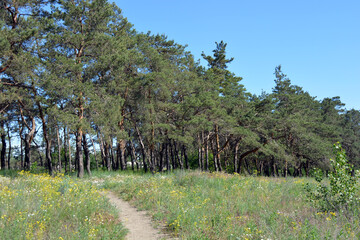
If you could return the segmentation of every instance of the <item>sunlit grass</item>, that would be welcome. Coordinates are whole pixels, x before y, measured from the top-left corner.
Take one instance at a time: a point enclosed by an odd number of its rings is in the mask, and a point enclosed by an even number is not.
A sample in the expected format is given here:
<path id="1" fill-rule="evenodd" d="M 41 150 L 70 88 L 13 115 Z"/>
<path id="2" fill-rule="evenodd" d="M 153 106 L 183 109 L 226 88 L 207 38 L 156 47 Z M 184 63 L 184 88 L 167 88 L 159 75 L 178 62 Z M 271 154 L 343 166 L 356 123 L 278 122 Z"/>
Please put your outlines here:
<path id="1" fill-rule="evenodd" d="M 360 215 L 356 212 L 319 212 L 307 202 L 304 184 L 314 181 L 306 178 L 282 178 L 248 177 L 218 173 L 180 172 L 169 174 L 148 174 L 124 172 L 94 172 L 93 177 L 80 180 L 74 177 L 59 175 L 51 177 L 46 174 L 31 174 L 26 172 L 12 173 L 12 178 L 0 177 L 0 239 L 123 239 L 126 232 L 117 219 L 116 214 L 97 186 L 102 186 L 115 192 L 138 207 L 149 211 L 155 219 L 165 225 L 170 233 L 181 239 L 360 239 Z"/>
<path id="2" fill-rule="evenodd" d="M 306 200 L 306 194 L 304 190 L 304 184 L 313 180 L 304 178 L 287 178 L 243 177 L 242 176 L 217 173 L 183 172 L 172 174 L 139 175 L 117 174 L 108 175 L 105 179 L 104 186 L 111 189 L 126 199 L 131 201 L 138 207 L 149 210 L 156 220 L 163 222 L 174 235 L 182 239 L 356 239 L 360 238 L 359 216 L 355 213 L 317 212 Z"/>
<path id="3" fill-rule="evenodd" d="M 123 239 L 126 232 L 117 218 L 115 210 L 111 207 L 106 199 L 95 186 L 88 182 L 77 180 L 60 174 L 54 177 L 44 174 L 33 174 L 21 171 L 13 178 L 0 177 L 0 239 Z"/>

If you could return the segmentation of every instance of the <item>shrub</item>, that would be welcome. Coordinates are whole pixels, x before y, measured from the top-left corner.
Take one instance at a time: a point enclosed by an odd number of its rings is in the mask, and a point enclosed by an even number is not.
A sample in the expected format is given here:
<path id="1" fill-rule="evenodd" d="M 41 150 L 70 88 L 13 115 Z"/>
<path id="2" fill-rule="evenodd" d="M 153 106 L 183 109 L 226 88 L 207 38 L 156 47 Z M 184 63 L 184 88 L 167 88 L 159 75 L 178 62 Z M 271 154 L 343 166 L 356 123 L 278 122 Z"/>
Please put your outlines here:
<path id="1" fill-rule="evenodd" d="M 309 201 L 313 203 L 315 207 L 322 211 L 337 211 L 343 207 L 347 209 L 357 206 L 359 202 L 359 198 L 356 193 L 359 189 L 358 181 L 359 173 L 357 170 L 354 177 L 351 173 L 352 173 L 353 166 L 348 163 L 345 152 L 339 143 L 333 145 L 333 147 L 336 158 L 330 160 L 333 170 L 329 174 L 328 181 L 323 181 L 323 174 L 321 170 L 315 170 L 315 179 L 317 183 L 314 189 L 309 183 L 305 187 Z"/>

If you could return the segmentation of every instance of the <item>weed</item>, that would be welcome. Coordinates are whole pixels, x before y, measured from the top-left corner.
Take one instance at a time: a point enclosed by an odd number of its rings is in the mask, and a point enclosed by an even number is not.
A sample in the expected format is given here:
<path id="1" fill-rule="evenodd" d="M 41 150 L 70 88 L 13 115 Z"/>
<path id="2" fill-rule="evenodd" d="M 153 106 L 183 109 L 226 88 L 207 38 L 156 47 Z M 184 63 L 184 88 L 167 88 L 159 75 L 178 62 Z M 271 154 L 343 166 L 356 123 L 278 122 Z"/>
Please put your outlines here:
<path id="1" fill-rule="evenodd" d="M 139 174 L 131 175 L 120 173 L 105 177 L 104 186 L 117 193 L 125 199 L 130 201 L 138 207 L 150 211 L 156 221 L 160 221 L 166 224 L 169 231 L 181 239 L 324 239 L 328 238 L 335 239 L 355 239 L 360 230 L 359 225 L 359 215 L 354 215 L 350 218 L 341 213 L 328 212 L 321 214 L 306 201 L 306 193 L 303 186 L 313 180 L 305 178 L 287 178 L 245 177 L 237 175 L 218 173 L 190 172 L 179 171 L 172 174 L 157 174 L 153 175 Z"/>
<path id="2" fill-rule="evenodd" d="M 116 221 L 116 215 L 115 211 L 101 194 L 97 188 L 88 182 L 76 180 L 59 174 L 53 177 L 46 174 L 33 174 L 28 172 L 20 171 L 17 177 L 11 179 L 4 177 L 0 177 L 0 239 L 121 239 L 125 237 L 126 232 L 120 223 Z"/>

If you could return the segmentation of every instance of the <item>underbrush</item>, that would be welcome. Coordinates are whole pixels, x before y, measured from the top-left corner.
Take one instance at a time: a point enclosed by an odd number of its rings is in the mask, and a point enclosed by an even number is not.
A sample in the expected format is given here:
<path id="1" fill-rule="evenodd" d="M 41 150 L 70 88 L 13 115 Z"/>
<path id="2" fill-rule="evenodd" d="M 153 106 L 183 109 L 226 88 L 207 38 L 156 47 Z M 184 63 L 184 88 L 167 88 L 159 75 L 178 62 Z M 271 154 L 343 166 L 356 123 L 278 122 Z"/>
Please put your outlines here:
<path id="1" fill-rule="evenodd" d="M 169 232 L 181 239 L 360 239 L 360 215 L 355 212 L 320 212 L 313 208 L 306 199 L 306 193 L 303 186 L 307 183 L 316 184 L 312 179 L 300 178 L 287 178 L 244 177 L 237 175 L 232 175 L 217 173 L 187 172 L 177 172 L 173 174 L 136 175 L 99 173 L 97 177 L 105 179 L 103 186 L 115 192 L 138 207 L 150 211 L 155 220 L 160 221 L 167 226 Z"/>
<path id="2" fill-rule="evenodd" d="M 117 219 L 116 211 L 110 205 L 106 199 L 95 186 L 88 182 L 77 180 L 61 175 L 51 177 L 46 174 L 33 174 L 23 171 L 16 174 L 12 174 L 12 178 L 4 177 L 0 177 L 0 239 L 77 239 L 123 239 L 126 233 L 126 231 Z"/>

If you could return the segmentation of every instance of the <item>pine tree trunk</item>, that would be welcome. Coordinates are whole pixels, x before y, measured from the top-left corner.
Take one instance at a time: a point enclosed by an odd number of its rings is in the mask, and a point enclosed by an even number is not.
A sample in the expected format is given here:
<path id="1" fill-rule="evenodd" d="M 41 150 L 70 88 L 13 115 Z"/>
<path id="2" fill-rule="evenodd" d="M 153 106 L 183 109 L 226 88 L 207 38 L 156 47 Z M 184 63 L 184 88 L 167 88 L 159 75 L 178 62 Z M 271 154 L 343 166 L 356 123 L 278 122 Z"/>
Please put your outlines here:
<path id="1" fill-rule="evenodd" d="M 89 150 L 86 138 L 86 134 L 83 134 L 83 149 L 85 157 L 85 162 L 86 170 L 89 176 L 91 176 L 90 161 Z"/>
<path id="2" fill-rule="evenodd" d="M 111 137 L 110 142 L 110 147 L 109 149 L 111 164 L 113 170 L 116 170 L 115 160 L 114 156 L 113 141 Z"/>
<path id="3" fill-rule="evenodd" d="M 228 168 L 229 164 L 228 161 L 229 157 L 228 154 L 229 156 L 228 151 L 224 151 L 224 155 L 226 155 L 224 157 L 225 171 L 226 172 Z"/>
<path id="4" fill-rule="evenodd" d="M 181 149 L 180 156 L 180 158 L 178 154 L 178 158 L 180 166 L 180 170 L 181 168 L 183 171 L 184 167 L 183 156 L 183 152 Z"/>
<path id="5" fill-rule="evenodd" d="M 109 146 L 107 142 L 104 142 L 104 166 L 106 167 L 107 171 L 110 171 L 111 170 L 111 166 L 109 156 Z"/>
<path id="6" fill-rule="evenodd" d="M 126 170 L 127 167 L 126 164 L 125 152 L 126 146 L 126 141 L 122 139 L 121 138 L 118 142 L 118 152 L 120 159 L 119 157 L 120 162 L 121 170 Z"/>
<path id="7" fill-rule="evenodd" d="M 168 140 L 165 144 L 165 162 L 167 171 L 169 172 L 171 169 L 169 154 L 169 150 L 168 145 L 169 147 Z"/>
<path id="8" fill-rule="evenodd" d="M 188 163 L 188 158 L 187 154 L 186 147 L 187 146 L 183 145 L 183 152 L 185 160 L 185 167 L 186 169 L 190 169 L 189 162 Z"/>
<path id="9" fill-rule="evenodd" d="M 152 154 L 153 154 L 153 160 L 152 160 L 154 172 L 154 174 L 159 167 L 159 153 L 160 149 L 158 149 L 155 145 L 155 147 Z"/>
<path id="10" fill-rule="evenodd" d="M 218 170 L 221 172 L 222 171 L 221 160 L 220 154 L 218 154 L 220 151 L 220 145 L 218 129 L 218 125 L 216 124 L 215 123 L 215 128 L 216 150 L 217 156 L 216 158 L 218 166 Z"/>
<path id="11" fill-rule="evenodd" d="M 96 150 L 94 142 L 92 138 L 90 138 L 92 143 L 93 149 L 94 158 L 96 163 L 96 170 L 98 170 L 98 160 L 96 154 Z"/>
<path id="12" fill-rule="evenodd" d="M 207 138 L 205 144 L 205 171 L 209 171 L 209 145 L 208 147 L 209 139 L 209 135 L 207 135 Z"/>
<path id="13" fill-rule="evenodd" d="M 46 145 L 45 153 L 48 167 L 49 173 L 51 176 L 53 172 L 51 158 L 51 140 L 49 139 L 45 139 Z"/>
<path id="14" fill-rule="evenodd" d="M 299 177 L 302 177 L 303 176 L 302 169 L 303 163 L 300 163 L 298 170 L 299 168 Z M 288 173 L 289 174 L 290 174 L 289 170 Z"/>
<path id="15" fill-rule="evenodd" d="M 261 169 L 260 164 L 261 166 L 261 161 L 259 161 L 259 157 L 257 156 L 256 155 L 255 162 L 256 172 L 259 177 L 260 172 L 261 174 Z"/>
<path id="16" fill-rule="evenodd" d="M 133 153 L 132 146 L 130 145 L 129 144 L 128 151 L 130 153 L 131 167 L 132 171 L 135 171 L 134 166 L 135 157 L 135 153 Z"/>
<path id="17" fill-rule="evenodd" d="M 175 156 L 173 146 L 171 142 L 171 140 L 169 144 L 170 150 L 171 164 L 173 169 L 176 169 L 175 158 Z"/>
<path id="18" fill-rule="evenodd" d="M 104 169 L 106 165 L 107 167 L 106 162 L 105 147 L 104 141 L 103 140 L 101 136 L 101 134 L 98 130 L 97 134 L 99 141 L 101 156 L 102 162 L 102 166 Z"/>
<path id="19" fill-rule="evenodd" d="M 276 177 L 277 175 L 277 171 L 275 162 L 273 159 L 273 177 Z"/>
<path id="20" fill-rule="evenodd" d="M 155 167 L 154 161 L 155 163 L 154 154 L 154 150 L 152 149 L 150 149 L 150 153 L 149 156 L 150 154 L 149 164 L 149 168 L 151 173 L 154 173 Z"/>
<path id="21" fill-rule="evenodd" d="M 161 146 L 161 151 L 159 151 L 159 162 L 158 171 L 161 172 L 163 171 L 163 163 L 164 155 L 165 147 L 165 143 L 163 142 Z"/>
<path id="22" fill-rule="evenodd" d="M 239 175 L 241 172 L 241 166 L 243 162 L 243 159 L 241 157 L 241 155 L 238 161 L 237 172 Z"/>
<path id="23" fill-rule="evenodd" d="M 202 142 L 201 135 L 199 132 L 198 137 L 198 165 L 200 170 L 203 170 L 203 161 L 202 157 L 203 159 L 202 146 Z"/>
<path id="24" fill-rule="evenodd" d="M 77 177 L 82 178 L 84 177 L 84 167 L 83 158 L 82 143 L 82 139 L 83 133 L 81 129 L 79 129 L 77 130 L 76 139 L 76 159 L 78 171 Z"/>
<path id="25" fill-rule="evenodd" d="M 46 143 L 46 157 L 49 173 L 51 176 L 53 171 L 52 166 L 52 162 L 51 158 L 50 149 L 51 143 L 48 135 L 46 122 L 45 117 L 43 112 L 43 108 L 41 106 L 39 101 L 36 101 L 36 105 L 38 106 L 39 113 L 42 124 L 43 134 L 44 139 Z M 37 93 L 35 89 L 33 86 L 33 90 L 35 97 Z"/>
<path id="26" fill-rule="evenodd" d="M 154 155 L 153 157 L 154 152 L 154 148 L 155 134 L 155 130 L 154 123 L 152 120 L 153 112 L 151 106 L 149 109 L 150 114 L 151 134 L 150 144 L 149 148 L 150 152 L 149 166 L 151 172 L 154 173 Z M 150 107 L 151 105 L 151 98 L 152 100 L 151 93 L 151 89 L 149 86 L 148 91 L 148 101 Z"/>
<path id="27" fill-rule="evenodd" d="M 137 166 L 137 170 L 139 169 L 136 157 L 135 148 L 131 139 L 131 137 L 129 142 L 130 146 L 131 159 L 132 163 L 132 169 L 134 172 L 134 163 L 135 161 Z M 129 132 L 129 136 L 130 138 L 130 134 Z"/>
<path id="28" fill-rule="evenodd" d="M 179 159 L 179 153 L 177 148 L 177 144 L 174 140 L 173 142 L 174 147 L 174 151 L 176 166 L 178 168 L 183 169 L 183 163 L 181 159 L 180 157 Z"/>
<path id="29" fill-rule="evenodd" d="M 32 128 L 28 130 L 30 131 L 25 135 L 25 154 L 24 169 L 28 171 L 30 170 L 31 160 L 31 143 L 33 139 L 35 132 L 36 127 L 35 123 L 35 119 L 34 117 L 30 117 L 30 118 L 32 122 Z"/>
<path id="30" fill-rule="evenodd" d="M 114 164 L 113 162 L 113 169 L 116 170 L 122 169 L 123 165 L 122 167 L 121 158 L 121 151 L 118 143 L 116 146 L 116 160 Z"/>
<path id="31" fill-rule="evenodd" d="M 143 163 L 144 171 L 146 172 L 148 171 L 147 160 L 148 157 L 147 156 L 145 146 L 143 142 L 142 137 L 138 128 L 135 121 L 134 122 L 135 130 L 136 130 L 138 137 L 141 148 L 143 159 Z"/>
<path id="32" fill-rule="evenodd" d="M 30 143 L 31 139 L 31 136 L 28 134 L 26 134 L 25 137 L 25 151 L 24 168 L 27 172 L 28 171 L 30 170 L 30 166 L 31 152 L 31 141 Z"/>
<path id="33" fill-rule="evenodd" d="M 264 171 L 264 175 L 268 177 L 270 177 L 270 168 L 269 170 L 270 166 L 269 161 L 266 161 Z"/>
<path id="34" fill-rule="evenodd" d="M 20 138 L 20 165 L 22 166 L 20 166 L 23 171 L 24 168 L 24 153 L 23 142 L 24 142 L 22 138 Z"/>
<path id="35" fill-rule="evenodd" d="M 201 148 L 199 144 L 198 149 L 198 165 L 200 170 L 202 170 L 201 159 L 202 154 L 201 153 Z"/>
<path id="36" fill-rule="evenodd" d="M 67 151 L 67 139 L 66 128 L 64 125 L 63 135 L 64 133 L 64 155 L 65 169 L 65 173 L 69 172 L 68 171 L 68 166 L 69 162 L 68 164 Z"/>
<path id="37" fill-rule="evenodd" d="M 145 173 L 148 171 L 147 160 L 147 155 L 145 150 L 142 150 L 142 153 L 143 165 Z"/>
<path id="38" fill-rule="evenodd" d="M 217 153 L 213 145 L 213 142 L 211 145 L 213 156 L 214 168 L 216 172 L 218 172 L 218 168 L 217 157 Z"/>
<path id="39" fill-rule="evenodd" d="M 1 154 L 1 168 L 3 171 L 6 167 L 6 135 L 4 125 L 4 121 L 2 121 L 0 122 L 1 126 L 0 124 L 1 138 L 2 145 Z"/>
<path id="40" fill-rule="evenodd" d="M 261 161 L 260 166 L 260 175 L 263 176 L 264 176 L 264 169 L 263 171 L 264 167 L 264 161 Z"/>
<path id="41" fill-rule="evenodd" d="M 73 171 L 72 170 L 72 160 L 71 149 L 70 138 L 69 133 L 69 129 L 68 129 L 66 134 L 67 134 L 68 145 L 69 159 L 69 172 Z"/>
<path id="42" fill-rule="evenodd" d="M 123 168 L 123 166 L 121 160 L 121 151 L 118 143 L 116 146 L 116 160 L 114 165 L 114 167 L 115 165 L 114 170 L 118 170 Z"/>
<path id="43" fill-rule="evenodd" d="M 8 169 L 11 169 L 11 163 L 10 165 L 11 161 L 10 163 L 11 159 L 11 153 L 12 149 L 11 140 L 10 131 L 10 127 L 8 124 L 8 139 L 9 143 L 8 156 Z"/>
<path id="44" fill-rule="evenodd" d="M 238 172 L 238 166 L 239 168 L 238 164 L 239 166 L 238 157 L 238 152 L 239 144 L 238 140 L 235 144 L 234 151 L 234 173 Z"/>
<path id="45" fill-rule="evenodd" d="M 105 146 L 107 150 L 106 165 L 108 171 L 111 171 L 112 170 L 112 166 L 111 151 L 112 149 L 111 144 L 110 144 L 106 142 L 105 145 Z"/>
<path id="46" fill-rule="evenodd" d="M 205 140 L 204 131 L 202 131 L 201 134 L 201 166 L 202 166 L 201 170 L 205 170 L 206 168 L 205 160 L 206 162 L 205 157 Z"/>
<path id="47" fill-rule="evenodd" d="M 61 154 L 61 144 L 60 137 L 59 128 L 60 127 L 56 126 L 57 139 L 58 149 L 58 158 L 59 172 L 63 171 L 62 170 Z"/>
<path id="48" fill-rule="evenodd" d="M 46 159 L 48 167 L 49 173 L 51 176 L 53 172 L 52 166 L 51 151 L 51 141 L 48 137 L 47 130 L 45 123 L 43 121 L 43 134 L 46 145 L 46 150 L 45 148 L 46 154 Z"/>
<path id="49" fill-rule="evenodd" d="M 20 145 L 20 168 L 23 169 L 24 169 L 24 160 L 23 143 L 23 124 L 20 120 L 20 117 L 18 120 L 19 127 L 20 125 L 19 129 Z"/>

